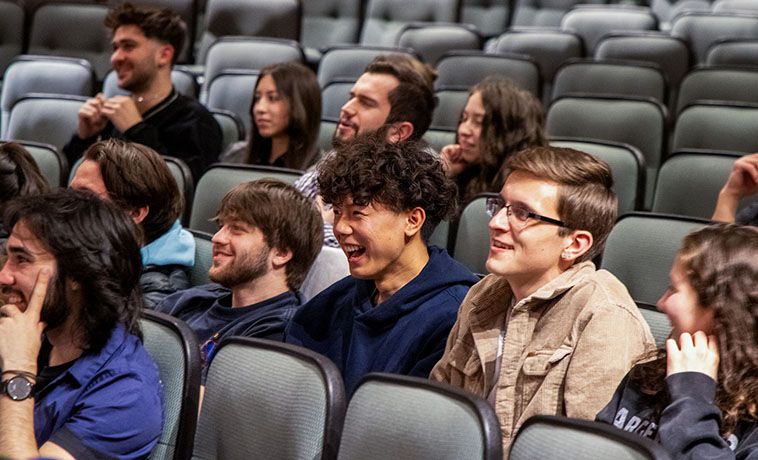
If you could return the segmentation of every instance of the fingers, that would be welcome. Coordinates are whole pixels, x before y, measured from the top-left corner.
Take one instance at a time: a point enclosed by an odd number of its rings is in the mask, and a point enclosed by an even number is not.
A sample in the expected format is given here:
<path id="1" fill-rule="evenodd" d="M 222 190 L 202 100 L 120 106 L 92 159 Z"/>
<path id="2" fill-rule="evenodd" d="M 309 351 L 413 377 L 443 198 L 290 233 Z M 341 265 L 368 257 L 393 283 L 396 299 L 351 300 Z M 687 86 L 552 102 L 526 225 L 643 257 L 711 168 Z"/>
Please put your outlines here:
<path id="1" fill-rule="evenodd" d="M 36 282 L 27 306 L 26 313 L 39 317 L 42 309 L 47 292 L 50 278 L 50 273 L 49 269 L 45 268 L 38 272 Z"/>
<path id="2" fill-rule="evenodd" d="M 0 318 L 5 317 L 12 317 L 16 315 L 21 313 L 21 311 L 17 305 L 13 304 L 7 304 L 0 307 Z"/>

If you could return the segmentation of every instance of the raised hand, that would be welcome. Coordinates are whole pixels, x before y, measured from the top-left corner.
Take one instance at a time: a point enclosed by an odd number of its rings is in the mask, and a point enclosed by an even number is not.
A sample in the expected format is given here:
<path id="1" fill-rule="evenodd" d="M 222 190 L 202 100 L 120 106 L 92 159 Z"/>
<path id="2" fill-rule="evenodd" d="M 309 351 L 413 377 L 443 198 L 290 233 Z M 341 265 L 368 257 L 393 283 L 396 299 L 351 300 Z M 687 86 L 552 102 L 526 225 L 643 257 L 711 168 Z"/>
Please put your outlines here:
<path id="1" fill-rule="evenodd" d="M 41 345 L 41 336 L 46 324 L 40 321 L 41 313 L 48 288 L 50 274 L 48 269 L 43 269 L 39 271 L 31 296 L 27 302 L 26 309 L 22 310 L 17 304 L 6 304 L 0 308 L 0 361 L 3 371 L 10 370 L 18 370 L 37 374 L 37 359 Z"/>
<path id="2" fill-rule="evenodd" d="M 103 115 L 107 117 L 120 132 L 124 132 L 141 121 L 142 117 L 133 99 L 127 96 L 114 96 L 104 102 L 102 109 Z"/>
<path id="3" fill-rule="evenodd" d="M 451 144 L 451 145 L 444 146 L 440 152 L 440 158 L 443 163 L 443 166 L 448 177 L 453 178 L 457 176 L 461 173 L 468 167 L 468 163 L 464 158 L 459 144 Z"/>
<path id="4" fill-rule="evenodd" d="M 100 93 L 93 98 L 88 99 L 80 108 L 78 114 L 77 136 L 82 139 L 87 139 L 100 133 L 106 126 L 108 120 L 101 112 L 105 99 L 104 94 Z"/>
<path id="5" fill-rule="evenodd" d="M 707 336 L 703 331 L 698 331 L 693 335 L 686 332 L 681 334 L 678 344 L 672 337 L 666 341 L 667 363 L 667 376 L 677 373 L 684 372 L 699 372 L 707 375 L 717 381 L 719 358 L 717 341 L 715 336 Z"/>

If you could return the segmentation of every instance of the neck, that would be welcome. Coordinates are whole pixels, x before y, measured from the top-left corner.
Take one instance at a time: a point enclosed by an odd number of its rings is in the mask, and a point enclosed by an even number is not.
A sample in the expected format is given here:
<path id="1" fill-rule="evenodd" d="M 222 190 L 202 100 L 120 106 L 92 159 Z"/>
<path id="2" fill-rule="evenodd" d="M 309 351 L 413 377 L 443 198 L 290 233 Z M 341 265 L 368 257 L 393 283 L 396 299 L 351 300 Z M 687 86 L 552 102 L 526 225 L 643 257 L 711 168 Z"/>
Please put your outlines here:
<path id="1" fill-rule="evenodd" d="M 376 304 L 380 304 L 390 297 L 418 275 L 426 265 L 429 259 L 428 249 L 426 245 L 417 233 L 413 238 L 406 246 L 403 252 L 397 260 L 375 281 L 377 293 Z"/>
<path id="2" fill-rule="evenodd" d="M 82 332 L 76 327 L 77 321 L 72 313 L 62 325 L 52 330 L 46 331 L 47 339 L 51 343 L 52 348 L 48 365 L 54 366 L 66 363 L 78 358 L 83 352 L 85 340 L 82 336 Z"/>
<path id="3" fill-rule="evenodd" d="M 289 145 L 289 137 L 287 134 L 278 136 L 272 138 L 271 142 L 271 146 L 270 163 L 273 163 L 287 152 Z"/>
<path id="4" fill-rule="evenodd" d="M 286 276 L 282 268 L 270 272 L 256 279 L 232 288 L 232 308 L 236 308 L 249 306 L 272 298 L 290 290 L 286 282 Z"/>
<path id="5" fill-rule="evenodd" d="M 140 113 L 143 114 L 163 100 L 171 93 L 173 86 L 169 72 L 168 76 L 160 74 L 154 79 L 148 87 L 143 90 L 139 90 L 132 93 L 132 97 Z"/>

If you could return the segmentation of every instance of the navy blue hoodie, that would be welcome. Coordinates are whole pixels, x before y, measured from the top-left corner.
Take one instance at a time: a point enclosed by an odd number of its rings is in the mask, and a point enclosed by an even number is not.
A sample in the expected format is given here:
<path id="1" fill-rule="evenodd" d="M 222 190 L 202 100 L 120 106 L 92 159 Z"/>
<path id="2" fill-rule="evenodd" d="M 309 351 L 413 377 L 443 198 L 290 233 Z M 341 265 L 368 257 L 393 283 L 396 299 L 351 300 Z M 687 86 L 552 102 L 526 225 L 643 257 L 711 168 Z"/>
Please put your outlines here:
<path id="1" fill-rule="evenodd" d="M 351 395 L 361 378 L 369 372 L 384 372 L 423 377 L 427 377 L 432 368 L 442 355 L 448 335 L 456 319 L 458 309 L 469 288 L 479 279 L 462 265 L 453 259 L 442 249 L 432 246 L 429 250 L 430 260 L 419 274 L 377 307 L 371 299 L 376 286 L 372 280 L 361 280 L 348 276 L 329 287 L 303 306 L 290 321 L 285 333 L 285 342 L 306 347 L 331 359 L 342 372 L 347 393 Z"/>

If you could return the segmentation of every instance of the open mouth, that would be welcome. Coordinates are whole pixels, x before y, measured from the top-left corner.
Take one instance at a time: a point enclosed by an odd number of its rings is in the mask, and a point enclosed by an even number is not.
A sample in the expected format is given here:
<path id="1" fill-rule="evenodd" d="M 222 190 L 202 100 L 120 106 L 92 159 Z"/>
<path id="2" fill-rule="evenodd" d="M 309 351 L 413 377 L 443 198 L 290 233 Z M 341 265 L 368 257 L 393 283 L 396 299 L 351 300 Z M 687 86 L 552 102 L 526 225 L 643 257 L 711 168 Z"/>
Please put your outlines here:
<path id="1" fill-rule="evenodd" d="M 496 240 L 492 240 L 491 245 L 494 248 L 506 250 L 512 250 L 515 248 L 511 245 L 509 245 L 502 242 Z"/>
<path id="2" fill-rule="evenodd" d="M 352 245 L 346 244 L 342 246 L 347 256 L 349 262 L 354 262 L 360 258 L 366 252 L 366 248 L 358 245 Z"/>

